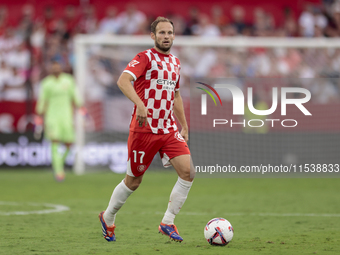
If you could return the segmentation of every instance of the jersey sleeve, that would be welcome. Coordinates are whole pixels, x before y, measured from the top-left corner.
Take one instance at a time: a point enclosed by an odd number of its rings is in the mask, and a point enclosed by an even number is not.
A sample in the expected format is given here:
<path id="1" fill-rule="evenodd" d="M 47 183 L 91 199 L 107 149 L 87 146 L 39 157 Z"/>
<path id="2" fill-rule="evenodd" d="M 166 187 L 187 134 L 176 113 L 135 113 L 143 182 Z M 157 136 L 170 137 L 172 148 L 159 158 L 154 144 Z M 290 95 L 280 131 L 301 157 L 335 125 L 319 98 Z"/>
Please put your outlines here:
<path id="1" fill-rule="evenodd" d="M 176 65 L 175 70 L 178 75 L 178 80 L 175 87 L 175 91 L 178 91 L 180 88 L 180 72 L 181 68 L 180 61 L 176 56 L 177 67 Z"/>
<path id="2" fill-rule="evenodd" d="M 175 91 L 178 91 L 180 88 L 180 75 L 179 77 L 175 87 Z"/>
<path id="3" fill-rule="evenodd" d="M 133 76 L 135 82 L 142 74 L 143 74 L 149 62 L 149 60 L 147 56 L 143 53 L 138 53 L 130 62 L 127 66 L 123 72 L 129 73 L 129 74 Z"/>
<path id="4" fill-rule="evenodd" d="M 77 107 L 81 107 L 83 104 L 83 103 L 80 97 L 79 92 L 76 86 L 75 80 L 71 75 L 69 78 L 71 86 L 71 90 L 70 90 L 72 101 L 73 101 L 75 106 Z"/>

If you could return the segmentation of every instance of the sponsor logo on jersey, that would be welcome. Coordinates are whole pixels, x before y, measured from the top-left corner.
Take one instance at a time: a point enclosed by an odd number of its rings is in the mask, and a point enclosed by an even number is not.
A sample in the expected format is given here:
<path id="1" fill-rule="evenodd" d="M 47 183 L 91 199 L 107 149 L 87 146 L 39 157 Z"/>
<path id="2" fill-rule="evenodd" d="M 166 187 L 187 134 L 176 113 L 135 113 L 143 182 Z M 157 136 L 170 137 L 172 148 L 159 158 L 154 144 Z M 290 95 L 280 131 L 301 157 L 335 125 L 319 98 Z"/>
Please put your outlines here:
<path id="1" fill-rule="evenodd" d="M 164 79 L 157 79 L 157 84 L 162 85 L 172 86 L 176 86 L 176 83 L 178 82 Z"/>
<path id="2" fill-rule="evenodd" d="M 174 135 L 177 140 L 181 142 L 185 142 L 184 138 L 182 136 L 179 132 L 176 132 L 175 135 Z"/>
<path id="3" fill-rule="evenodd" d="M 134 66 L 138 64 L 141 63 L 136 60 L 132 60 L 128 65 L 130 67 L 136 67 Z"/>

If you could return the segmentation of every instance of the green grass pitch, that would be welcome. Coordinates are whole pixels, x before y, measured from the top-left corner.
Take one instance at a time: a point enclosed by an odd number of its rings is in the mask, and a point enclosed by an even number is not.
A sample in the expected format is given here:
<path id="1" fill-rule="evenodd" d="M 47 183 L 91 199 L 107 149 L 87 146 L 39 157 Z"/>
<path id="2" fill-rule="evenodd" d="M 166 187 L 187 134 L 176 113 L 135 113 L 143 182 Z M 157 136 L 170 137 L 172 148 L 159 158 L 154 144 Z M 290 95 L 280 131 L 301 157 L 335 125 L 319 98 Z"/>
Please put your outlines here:
<path id="1" fill-rule="evenodd" d="M 16 170 L 0 170 L 0 254 L 12 255 L 55 254 L 183 254 L 272 254 L 276 255 L 283 254 L 340 254 L 340 179 L 205 179 L 196 179 L 186 202 L 175 221 L 181 235 L 184 239 L 183 243 L 170 242 L 167 237 L 158 233 L 158 226 L 166 208 L 170 192 L 177 178 L 175 171 L 150 171 L 145 174 L 143 182 L 139 189 L 130 197 L 117 216 L 116 242 L 106 242 L 102 236 L 98 215 L 100 211 L 105 209 L 115 185 L 121 181 L 124 176 L 107 172 L 103 173 L 95 173 L 78 176 L 68 172 L 65 183 L 55 183 L 50 171 Z M 205 224 L 213 217 L 224 217 L 232 223 L 235 232 L 233 240 L 225 247 L 210 246 L 204 238 L 203 231 Z M 57 213 L 20 215 L 4 215 L 10 212 L 43 210 L 48 209 L 43 203 L 66 205 L 70 210 Z M 34 207 L 30 203 L 37 203 Z"/>

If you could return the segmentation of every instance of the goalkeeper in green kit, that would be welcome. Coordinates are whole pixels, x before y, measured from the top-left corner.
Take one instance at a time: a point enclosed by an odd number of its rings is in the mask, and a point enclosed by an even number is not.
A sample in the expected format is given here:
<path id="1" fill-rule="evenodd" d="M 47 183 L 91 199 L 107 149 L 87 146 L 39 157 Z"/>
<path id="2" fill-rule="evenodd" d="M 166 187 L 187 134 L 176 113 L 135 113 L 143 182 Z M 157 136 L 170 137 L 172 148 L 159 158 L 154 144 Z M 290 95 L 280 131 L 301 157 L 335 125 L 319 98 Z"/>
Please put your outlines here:
<path id="1" fill-rule="evenodd" d="M 73 119 L 74 107 L 81 107 L 81 104 L 72 75 L 63 72 L 60 63 L 56 62 L 52 62 L 51 70 L 51 74 L 43 79 L 41 83 L 40 95 L 36 107 L 36 112 L 40 117 L 37 122 L 41 123 L 44 119 L 45 137 L 51 141 L 52 157 L 52 165 L 55 177 L 57 181 L 63 181 L 65 177 L 64 166 L 64 162 L 71 146 L 74 141 L 75 135 Z M 66 145 L 66 150 L 63 155 L 59 151 L 60 142 Z"/>

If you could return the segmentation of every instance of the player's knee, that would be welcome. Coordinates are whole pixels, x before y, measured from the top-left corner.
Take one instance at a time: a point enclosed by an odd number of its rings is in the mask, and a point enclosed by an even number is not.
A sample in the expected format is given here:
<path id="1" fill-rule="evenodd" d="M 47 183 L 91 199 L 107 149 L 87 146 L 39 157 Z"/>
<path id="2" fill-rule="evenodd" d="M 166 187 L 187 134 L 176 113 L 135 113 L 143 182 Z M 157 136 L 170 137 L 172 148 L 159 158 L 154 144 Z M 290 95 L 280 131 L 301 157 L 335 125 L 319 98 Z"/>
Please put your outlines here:
<path id="1" fill-rule="evenodd" d="M 141 182 L 137 183 L 138 182 L 134 183 L 131 183 L 130 186 L 127 185 L 129 189 L 133 190 L 133 191 L 137 189 L 139 187 L 140 183 Z"/>
<path id="2" fill-rule="evenodd" d="M 193 181 L 193 180 L 195 176 L 195 174 L 193 170 L 192 172 L 190 167 L 188 167 L 183 169 L 178 173 L 178 174 L 180 178 L 186 181 Z"/>
<path id="3" fill-rule="evenodd" d="M 142 181 L 142 178 L 140 177 L 133 177 L 127 176 L 125 179 L 125 184 L 129 189 L 134 191 L 135 190 L 138 188 Z"/>

